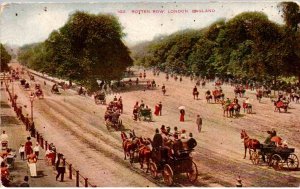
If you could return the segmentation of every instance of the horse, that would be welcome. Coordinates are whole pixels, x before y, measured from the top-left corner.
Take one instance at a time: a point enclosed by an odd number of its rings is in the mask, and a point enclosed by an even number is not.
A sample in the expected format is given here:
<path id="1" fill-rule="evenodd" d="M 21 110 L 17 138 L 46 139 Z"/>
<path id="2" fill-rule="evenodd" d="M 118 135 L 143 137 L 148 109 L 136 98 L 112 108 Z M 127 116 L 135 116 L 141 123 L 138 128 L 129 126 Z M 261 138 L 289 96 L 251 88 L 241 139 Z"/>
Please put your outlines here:
<path id="1" fill-rule="evenodd" d="M 228 117 L 232 117 L 234 109 L 233 108 L 232 104 L 226 105 L 225 106 L 225 102 L 222 102 L 223 111 L 223 115 L 224 117 L 226 112 L 227 116 Z"/>
<path id="2" fill-rule="evenodd" d="M 252 113 L 252 105 L 250 103 L 246 103 L 244 101 L 243 105 L 244 113 L 245 113 L 246 109 L 248 114 Z"/>
<path id="3" fill-rule="evenodd" d="M 198 101 L 199 91 L 198 93 L 197 89 L 194 89 L 193 92 L 193 96 L 195 100 L 195 96 L 196 97 Z"/>
<path id="4" fill-rule="evenodd" d="M 207 95 L 206 93 L 206 97 L 207 103 L 210 103 L 212 98 L 212 95 Z"/>
<path id="5" fill-rule="evenodd" d="M 257 96 L 257 99 L 259 102 L 260 103 L 263 96 L 263 95 L 262 91 L 258 90 L 260 91 L 257 91 L 256 98 Z"/>
<path id="6" fill-rule="evenodd" d="M 250 156 L 249 158 L 251 159 L 250 149 L 251 151 L 251 149 L 254 150 L 255 153 L 257 149 L 260 149 L 260 143 L 259 141 L 255 139 L 251 139 L 247 134 L 245 130 L 242 130 L 241 133 L 241 139 L 244 139 L 244 146 L 245 150 L 244 159 L 246 158 L 246 153 L 248 148 L 249 150 L 249 156 Z"/>
<path id="7" fill-rule="evenodd" d="M 134 155 L 134 151 L 137 149 L 138 145 L 138 140 L 139 140 L 135 135 L 133 130 L 132 138 L 130 139 L 128 139 L 126 134 L 123 130 L 121 133 L 122 142 L 122 146 L 124 151 L 124 160 L 126 160 L 126 157 L 129 156 L 131 165 L 133 163 Z"/>
<path id="8" fill-rule="evenodd" d="M 221 97 L 223 99 L 224 99 L 224 95 L 221 90 L 214 90 L 213 93 L 213 95 L 215 103 L 220 102 Z"/>
<path id="9" fill-rule="evenodd" d="M 274 104 L 275 108 L 274 112 L 276 112 L 278 109 L 279 113 L 281 113 L 281 109 L 283 109 L 285 113 L 286 112 L 287 112 L 288 105 L 289 103 L 288 102 L 284 102 L 280 100 L 281 101 L 277 101 L 277 103 L 275 100 Z"/>
<path id="10" fill-rule="evenodd" d="M 149 168 L 151 155 L 152 153 L 152 149 L 148 146 L 153 144 L 150 138 L 145 139 L 141 138 L 140 139 L 138 142 L 138 156 L 139 162 L 141 166 L 140 168 L 143 169 L 143 166 L 145 162 L 147 166 L 146 174 L 147 172 L 148 174 Z"/>

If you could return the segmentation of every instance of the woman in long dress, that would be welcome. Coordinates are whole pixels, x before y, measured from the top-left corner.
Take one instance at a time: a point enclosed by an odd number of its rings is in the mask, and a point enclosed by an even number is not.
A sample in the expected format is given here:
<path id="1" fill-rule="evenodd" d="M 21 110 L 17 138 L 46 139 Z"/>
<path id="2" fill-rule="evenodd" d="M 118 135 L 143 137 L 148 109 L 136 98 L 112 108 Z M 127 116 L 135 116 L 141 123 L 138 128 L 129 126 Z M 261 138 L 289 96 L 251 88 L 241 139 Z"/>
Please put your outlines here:
<path id="1" fill-rule="evenodd" d="M 160 108 L 158 103 L 157 105 L 156 103 L 155 108 L 154 114 L 157 116 L 159 115 Z"/>
<path id="2" fill-rule="evenodd" d="M 185 111 L 186 110 L 182 109 L 180 111 L 180 122 L 184 122 L 184 119 Z"/>

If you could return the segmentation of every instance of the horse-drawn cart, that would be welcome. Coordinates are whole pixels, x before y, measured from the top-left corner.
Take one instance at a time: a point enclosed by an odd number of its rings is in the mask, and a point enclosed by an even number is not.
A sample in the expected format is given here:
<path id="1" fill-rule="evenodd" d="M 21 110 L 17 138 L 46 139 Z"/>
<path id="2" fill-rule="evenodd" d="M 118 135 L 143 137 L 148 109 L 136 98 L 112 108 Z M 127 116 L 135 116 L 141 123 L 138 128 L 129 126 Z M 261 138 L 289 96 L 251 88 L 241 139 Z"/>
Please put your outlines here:
<path id="1" fill-rule="evenodd" d="M 140 109 L 139 116 L 139 117 L 143 117 L 144 119 L 145 120 L 152 121 L 152 114 L 151 109 Z"/>
<path id="2" fill-rule="evenodd" d="M 105 116 L 106 126 L 109 131 L 111 129 L 109 128 L 114 128 L 116 131 L 121 130 L 123 123 L 122 125 L 122 120 L 120 118 L 120 114 L 116 112 L 106 112 Z"/>
<path id="3" fill-rule="evenodd" d="M 106 103 L 106 97 L 105 93 L 99 93 L 95 95 L 94 98 L 96 104 L 101 104 L 105 105 Z"/>
<path id="4" fill-rule="evenodd" d="M 162 152 L 160 149 L 159 151 L 153 152 L 151 153 L 153 153 L 150 164 L 150 170 L 152 177 L 156 178 L 159 172 L 161 172 L 165 183 L 166 185 L 171 186 L 173 183 L 174 179 L 174 175 L 177 175 L 182 173 L 186 173 L 188 180 L 192 183 L 193 183 L 197 180 L 198 176 L 198 171 L 197 166 L 193 161 L 191 155 L 192 150 L 185 150 L 181 152 L 179 156 L 176 156 L 168 158 L 163 158 Z"/>
<path id="5" fill-rule="evenodd" d="M 262 162 L 266 162 L 269 166 L 274 168 L 276 170 L 281 170 L 285 165 L 290 169 L 297 169 L 299 166 L 299 162 L 298 157 L 294 154 L 295 150 L 294 148 L 287 148 L 283 147 L 269 146 L 261 145 L 261 148 L 254 152 L 253 150 L 250 152 L 251 156 L 251 160 L 253 164 L 258 165 L 262 160 Z"/>

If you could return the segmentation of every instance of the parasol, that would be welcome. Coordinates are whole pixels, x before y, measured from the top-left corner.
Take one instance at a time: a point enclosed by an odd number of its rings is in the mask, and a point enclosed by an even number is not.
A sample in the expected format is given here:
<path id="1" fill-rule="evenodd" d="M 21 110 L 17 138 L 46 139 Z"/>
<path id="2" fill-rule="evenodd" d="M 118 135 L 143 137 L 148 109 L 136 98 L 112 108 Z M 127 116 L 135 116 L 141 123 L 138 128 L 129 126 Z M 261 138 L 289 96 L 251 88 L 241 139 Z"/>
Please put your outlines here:
<path id="1" fill-rule="evenodd" d="M 185 106 L 180 106 L 178 109 L 180 110 L 185 109 Z"/>

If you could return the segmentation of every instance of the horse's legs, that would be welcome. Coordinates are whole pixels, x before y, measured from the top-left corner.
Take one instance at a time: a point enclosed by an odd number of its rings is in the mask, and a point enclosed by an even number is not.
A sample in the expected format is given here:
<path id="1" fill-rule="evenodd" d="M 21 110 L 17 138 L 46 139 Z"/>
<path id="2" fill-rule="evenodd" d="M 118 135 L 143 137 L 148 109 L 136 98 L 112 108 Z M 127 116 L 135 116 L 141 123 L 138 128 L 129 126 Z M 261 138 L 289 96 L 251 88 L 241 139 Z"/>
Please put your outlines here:
<path id="1" fill-rule="evenodd" d="M 245 146 L 244 160 L 246 157 L 247 147 Z"/>

